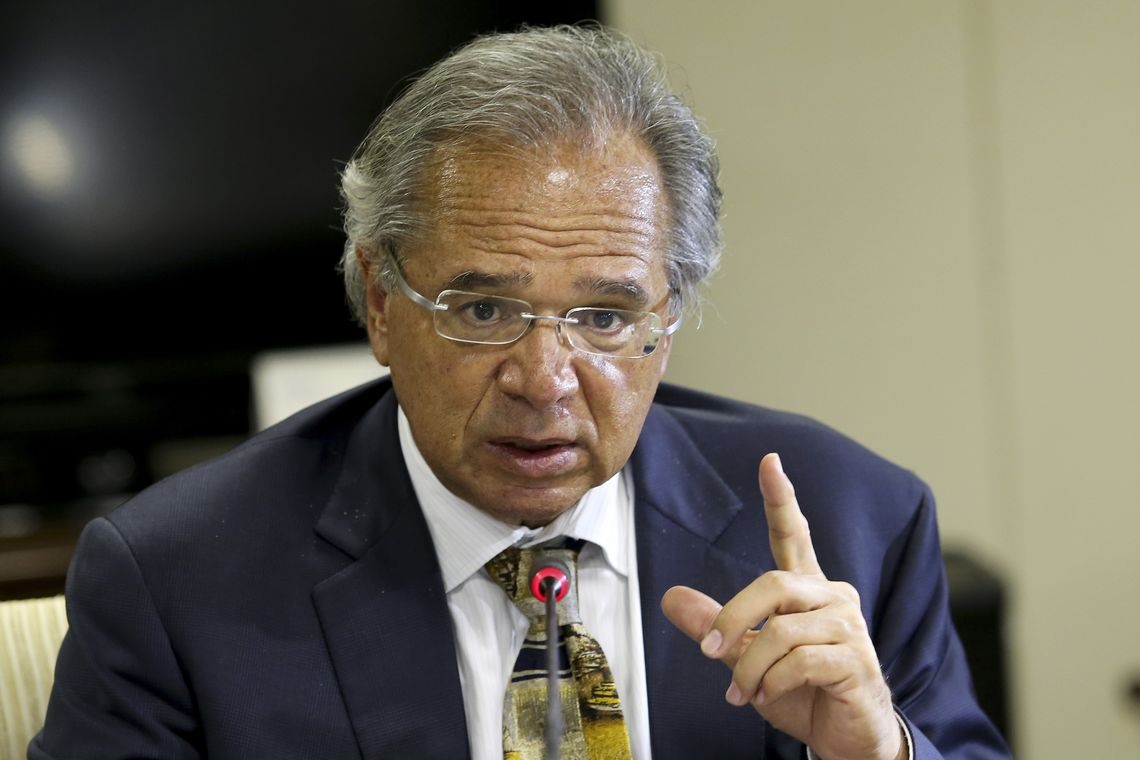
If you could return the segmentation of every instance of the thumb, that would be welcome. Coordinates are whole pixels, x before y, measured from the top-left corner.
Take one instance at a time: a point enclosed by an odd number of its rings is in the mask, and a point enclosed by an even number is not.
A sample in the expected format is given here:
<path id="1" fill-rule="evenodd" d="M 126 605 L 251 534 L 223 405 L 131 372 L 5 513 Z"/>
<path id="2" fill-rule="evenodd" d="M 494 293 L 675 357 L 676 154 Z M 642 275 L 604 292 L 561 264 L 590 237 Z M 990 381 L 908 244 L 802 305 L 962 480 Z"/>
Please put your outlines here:
<path id="1" fill-rule="evenodd" d="M 712 628 L 715 621 L 722 608 L 721 604 L 705 594 L 692 588 L 684 586 L 675 586 L 666 591 L 661 600 L 661 608 L 668 619 L 680 630 L 695 641 L 700 642 Z"/>

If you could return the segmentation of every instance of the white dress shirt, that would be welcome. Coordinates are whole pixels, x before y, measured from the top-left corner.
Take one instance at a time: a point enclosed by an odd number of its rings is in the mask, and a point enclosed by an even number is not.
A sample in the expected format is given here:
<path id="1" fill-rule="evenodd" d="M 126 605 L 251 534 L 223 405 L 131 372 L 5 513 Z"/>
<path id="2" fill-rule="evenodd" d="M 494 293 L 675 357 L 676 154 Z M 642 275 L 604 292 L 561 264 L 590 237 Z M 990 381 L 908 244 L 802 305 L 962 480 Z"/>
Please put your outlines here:
<path id="1" fill-rule="evenodd" d="M 531 546 L 563 535 L 586 541 L 578 559 L 579 606 L 584 627 L 598 640 L 610 664 L 622 704 L 635 760 L 650 759 L 648 706 L 633 518 L 633 487 L 629 467 L 590 491 L 574 506 L 543 528 L 533 529 L 503 523 L 449 492 L 435 476 L 416 446 L 404 410 L 398 410 L 399 438 L 404 461 L 433 539 L 442 574 L 452 619 L 472 760 L 502 760 L 502 705 L 510 675 L 528 628 L 528 621 L 482 566 L 509 545 Z"/>

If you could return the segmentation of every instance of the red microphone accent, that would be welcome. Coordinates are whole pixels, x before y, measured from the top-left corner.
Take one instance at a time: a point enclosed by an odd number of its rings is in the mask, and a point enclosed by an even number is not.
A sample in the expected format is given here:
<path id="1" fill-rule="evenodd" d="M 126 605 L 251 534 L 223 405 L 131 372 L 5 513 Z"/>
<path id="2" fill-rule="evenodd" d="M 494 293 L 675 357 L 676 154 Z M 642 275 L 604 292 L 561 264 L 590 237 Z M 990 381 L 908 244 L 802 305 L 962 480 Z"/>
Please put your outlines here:
<path id="1" fill-rule="evenodd" d="M 546 579 L 553 579 L 553 588 L 555 601 L 563 601 L 569 590 L 569 580 L 565 570 L 552 563 L 541 567 L 531 573 L 530 588 L 533 596 L 541 602 L 546 602 L 547 598 L 543 586 Z"/>

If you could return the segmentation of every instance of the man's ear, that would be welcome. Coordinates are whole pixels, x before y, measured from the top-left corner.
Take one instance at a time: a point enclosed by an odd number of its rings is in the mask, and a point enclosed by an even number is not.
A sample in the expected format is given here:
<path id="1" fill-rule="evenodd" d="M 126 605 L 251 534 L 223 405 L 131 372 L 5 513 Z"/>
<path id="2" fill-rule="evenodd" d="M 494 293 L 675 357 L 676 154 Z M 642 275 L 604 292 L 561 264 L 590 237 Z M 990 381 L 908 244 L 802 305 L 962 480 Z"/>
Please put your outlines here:
<path id="1" fill-rule="evenodd" d="M 370 261 L 367 251 L 357 244 L 355 251 L 356 258 L 362 272 L 366 290 L 367 316 L 366 326 L 372 351 L 378 363 L 384 366 L 389 366 L 388 345 L 388 324 L 387 317 L 388 293 L 377 269 L 380 264 Z"/>

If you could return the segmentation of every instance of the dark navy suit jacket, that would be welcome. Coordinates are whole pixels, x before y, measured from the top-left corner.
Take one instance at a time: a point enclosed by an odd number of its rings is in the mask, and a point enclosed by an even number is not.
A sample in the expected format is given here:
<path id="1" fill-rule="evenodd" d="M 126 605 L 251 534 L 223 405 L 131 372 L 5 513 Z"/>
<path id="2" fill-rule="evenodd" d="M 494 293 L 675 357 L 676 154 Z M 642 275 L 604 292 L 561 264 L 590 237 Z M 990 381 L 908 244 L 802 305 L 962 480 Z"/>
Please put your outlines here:
<path id="1" fill-rule="evenodd" d="M 452 628 L 437 559 L 399 451 L 394 394 L 385 379 L 314 406 L 217 459 L 161 482 L 84 531 L 68 578 L 70 628 L 61 650 L 45 728 L 30 746 L 30 758 L 461 758 L 469 755 Z M 660 613 L 659 598 L 673 584 L 689 584 L 723 601 L 773 566 L 756 473 L 760 455 L 778 450 L 809 520 L 819 560 L 827 576 L 854 584 L 894 698 L 914 731 L 919 757 L 987 758 L 1008 756 L 972 697 L 963 653 L 950 622 L 932 498 L 921 481 L 811 420 L 662 385 L 631 459 L 635 480 L 635 513 L 653 753 L 655 758 L 802 758 L 804 747 L 766 725 L 752 708 L 732 708 L 723 700 L 730 674 L 720 663 L 710 661 Z"/>

